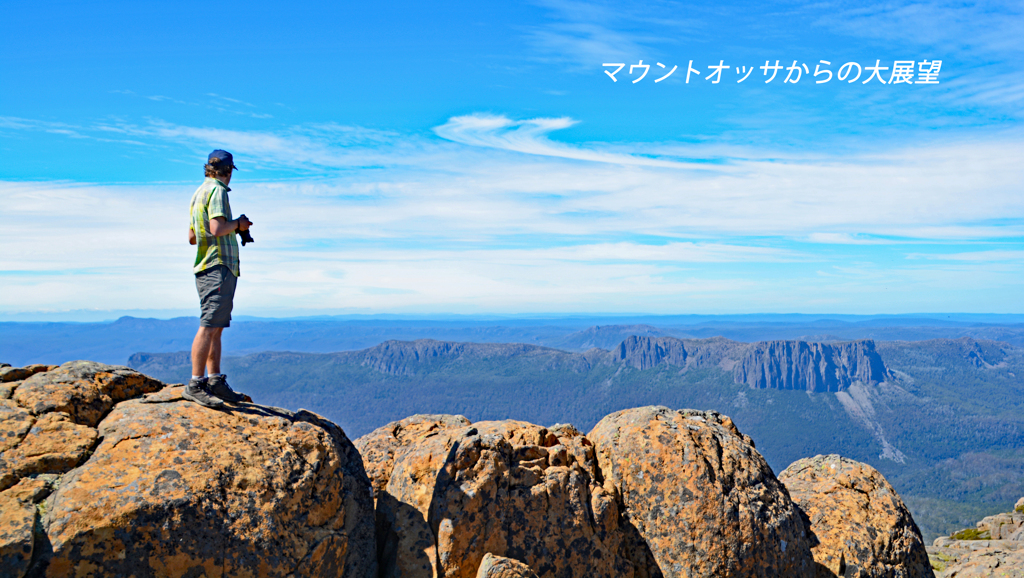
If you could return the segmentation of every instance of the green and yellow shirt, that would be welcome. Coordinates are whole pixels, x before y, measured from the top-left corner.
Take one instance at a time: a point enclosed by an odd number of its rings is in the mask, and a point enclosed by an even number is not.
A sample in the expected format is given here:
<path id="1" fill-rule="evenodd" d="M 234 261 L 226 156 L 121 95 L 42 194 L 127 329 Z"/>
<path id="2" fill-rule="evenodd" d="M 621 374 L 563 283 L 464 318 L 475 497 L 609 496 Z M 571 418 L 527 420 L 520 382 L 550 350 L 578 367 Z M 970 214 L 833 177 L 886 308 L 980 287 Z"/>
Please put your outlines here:
<path id="1" fill-rule="evenodd" d="M 236 277 L 240 276 L 239 265 L 239 250 L 235 233 L 217 237 L 213 236 L 210 231 L 210 220 L 216 217 L 223 217 L 228 221 L 232 220 L 228 194 L 229 188 L 217 179 L 207 177 L 193 195 L 190 205 L 191 230 L 195 233 L 197 244 L 197 254 L 194 266 L 194 274 L 219 265 L 225 265 Z"/>

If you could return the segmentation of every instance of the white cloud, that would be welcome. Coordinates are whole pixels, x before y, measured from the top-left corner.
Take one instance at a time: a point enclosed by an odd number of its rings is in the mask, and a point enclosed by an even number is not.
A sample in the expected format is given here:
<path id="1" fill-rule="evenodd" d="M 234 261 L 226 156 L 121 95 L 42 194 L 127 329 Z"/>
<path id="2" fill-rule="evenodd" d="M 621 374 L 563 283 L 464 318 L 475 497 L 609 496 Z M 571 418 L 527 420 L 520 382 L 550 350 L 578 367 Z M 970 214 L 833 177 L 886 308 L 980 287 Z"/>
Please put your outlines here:
<path id="1" fill-rule="evenodd" d="M 974 251 L 943 254 L 911 253 L 907 257 L 911 259 L 920 259 L 954 261 L 965 262 L 984 262 L 988 263 L 1001 262 L 1011 263 L 1018 266 L 1024 262 L 1024 251 L 1018 250 L 986 250 L 984 251 Z"/>
<path id="2" fill-rule="evenodd" d="M 206 149 L 215 144 L 244 153 L 253 162 L 269 166 L 351 168 L 331 177 L 255 182 L 243 170 L 233 184 L 232 205 L 255 220 L 256 245 L 242 249 L 243 300 L 252 312 L 287 309 L 306 311 L 352 308 L 377 311 L 727 311 L 806 310 L 806 304 L 859 303 L 883 285 L 904 288 L 870 302 L 908 308 L 903 289 L 912 286 L 954 304 L 939 309 L 971 310 L 938 288 L 975 283 L 1020 288 L 1020 269 L 991 270 L 991 263 L 1020 261 L 1020 253 L 992 246 L 1024 235 L 1024 200 L 1021 196 L 1023 143 L 1010 137 L 876 152 L 870 155 L 777 155 L 774 151 L 678 144 L 560 144 L 548 139 L 550 132 L 573 125 L 571 118 L 513 120 L 499 115 L 455 117 L 436 130 L 443 140 L 328 125 L 269 132 L 228 131 L 166 124 L 61 127 L 6 120 L 18 130 L 70 129 L 84 136 L 115 134 Z M 69 183 L 0 183 L 0 210 L 3 214 L 0 312 L 64 309 L 174 309 L 191 307 L 194 296 L 189 274 L 193 248 L 186 244 L 186 205 L 195 185 L 93 185 Z M 900 242 L 940 246 L 908 262 Z M 852 253 L 862 264 L 860 276 L 840 272 Z M 884 264 L 893 258 L 915 266 L 901 271 Z M 360 169 L 370 159 L 384 168 Z"/>
<path id="3" fill-rule="evenodd" d="M 519 121 L 514 121 L 504 116 L 494 115 L 475 114 L 452 117 L 447 123 L 433 129 L 437 135 L 450 141 L 472 146 L 492 148 L 537 155 L 624 165 L 635 165 L 686 168 L 687 164 L 671 161 L 661 160 L 567 145 L 550 141 L 546 136 L 554 131 L 570 127 L 579 122 L 569 118 L 538 118 Z M 695 164 L 688 168 L 700 168 Z"/>

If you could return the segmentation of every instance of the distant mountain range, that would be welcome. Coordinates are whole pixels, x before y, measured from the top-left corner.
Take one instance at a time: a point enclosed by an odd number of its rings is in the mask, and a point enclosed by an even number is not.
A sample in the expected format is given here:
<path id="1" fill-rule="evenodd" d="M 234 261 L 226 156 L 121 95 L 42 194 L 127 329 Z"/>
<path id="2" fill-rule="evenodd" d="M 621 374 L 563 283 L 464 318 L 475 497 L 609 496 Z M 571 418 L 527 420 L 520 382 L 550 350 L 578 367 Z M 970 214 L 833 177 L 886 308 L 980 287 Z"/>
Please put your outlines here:
<path id="1" fill-rule="evenodd" d="M 238 318 L 224 335 L 225 352 L 238 355 L 268 351 L 296 351 L 322 353 L 366 349 L 388 340 L 413 340 L 426 338 L 459 342 L 496 343 L 527 343 L 580 353 L 594 347 L 611 350 L 629 336 L 695 339 L 722 337 L 742 342 L 770 340 L 796 340 L 820 342 L 866 339 L 881 341 L 971 338 L 1000 341 L 1024 347 L 1024 315 L 931 315 L 904 316 L 792 315 L 771 315 L 502 318 L 453 317 L 438 319 L 371 317 L 289 319 Z M 92 323 L 43 322 L 0 322 L 0 362 L 22 365 L 33 363 L 57 363 L 70 359 L 86 359 L 122 365 L 132 352 L 174 352 L 189 349 L 198 323 L 198 318 L 186 317 L 165 320 L 124 317 L 112 322 Z"/>
<path id="2" fill-rule="evenodd" d="M 366 349 L 333 353 L 264 352 L 226 359 L 224 365 L 234 384 L 262 403 L 313 410 L 339 423 L 354 438 L 390 421 L 418 413 L 461 413 L 473 421 L 510 418 L 545 424 L 569 422 L 586 431 L 604 415 L 622 408 L 656 404 L 677 408 L 714 409 L 732 417 L 742 431 L 752 436 L 776 473 L 800 457 L 836 453 L 868 463 L 882 471 L 908 503 L 928 540 L 1013 504 L 1024 492 L 1024 350 L 1002 342 L 965 338 L 906 342 L 777 340 L 747 343 L 722 338 L 686 339 L 655 335 L 655 328 L 640 327 L 642 335 L 630 335 L 608 350 L 567 351 L 530 344 L 501 344 L 427 340 L 387 341 Z M 184 381 L 190 373 L 187 352 L 134 354 L 130 366 L 168 382 Z M 581 342 L 591 343 L 629 329 L 616 327 L 578 331 Z"/>

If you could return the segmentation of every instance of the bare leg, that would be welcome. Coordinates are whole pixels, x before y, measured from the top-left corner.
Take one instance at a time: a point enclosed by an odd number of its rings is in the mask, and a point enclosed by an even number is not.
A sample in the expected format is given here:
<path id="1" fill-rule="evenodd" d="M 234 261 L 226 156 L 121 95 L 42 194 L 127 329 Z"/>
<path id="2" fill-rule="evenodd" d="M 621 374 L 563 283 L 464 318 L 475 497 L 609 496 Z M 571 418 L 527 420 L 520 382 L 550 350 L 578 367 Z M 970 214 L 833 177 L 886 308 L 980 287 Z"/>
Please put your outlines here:
<path id="1" fill-rule="evenodd" d="M 212 375 L 221 373 L 220 369 L 221 353 L 221 336 L 224 328 L 208 328 L 212 334 L 210 341 L 210 346 L 208 356 L 206 362 L 206 367 L 209 375 Z"/>
<path id="2" fill-rule="evenodd" d="M 193 342 L 191 354 L 192 362 L 192 376 L 204 376 L 204 367 L 208 364 L 214 339 L 214 333 L 217 337 L 218 351 L 218 367 L 219 365 L 219 336 L 222 328 L 199 327 Z"/>

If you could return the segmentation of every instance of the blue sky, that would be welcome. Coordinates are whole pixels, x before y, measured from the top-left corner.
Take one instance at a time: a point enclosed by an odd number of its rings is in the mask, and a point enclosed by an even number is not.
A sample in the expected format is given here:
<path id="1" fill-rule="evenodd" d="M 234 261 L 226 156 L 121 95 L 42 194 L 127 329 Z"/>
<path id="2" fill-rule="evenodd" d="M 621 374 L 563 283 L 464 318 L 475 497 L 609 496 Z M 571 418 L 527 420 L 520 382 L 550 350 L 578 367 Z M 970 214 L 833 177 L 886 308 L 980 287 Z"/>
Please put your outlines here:
<path id="1" fill-rule="evenodd" d="M 1019 2 L 804 2 L 694 4 L 585 2 L 307 3 L 295 8 L 273 3 L 9 2 L 0 20 L 0 284 L 0 319 L 73 317 L 83 310 L 157 315 L 196 314 L 186 210 L 208 151 L 231 149 L 241 170 L 232 181 L 232 207 L 252 217 L 257 244 L 243 248 L 237 312 L 250 315 L 305 315 L 323 313 L 904 313 L 926 311 L 1023 313 L 1024 139 L 1020 121 L 1024 108 L 1024 10 Z M 837 79 L 844 63 L 888 67 L 881 76 L 890 81 L 895 61 L 942 61 L 937 84 L 864 82 Z M 770 83 L 761 66 L 778 61 L 783 68 Z M 625 63 L 613 83 L 603 63 Z M 717 84 L 707 77 L 719 63 L 726 65 Z"/>

